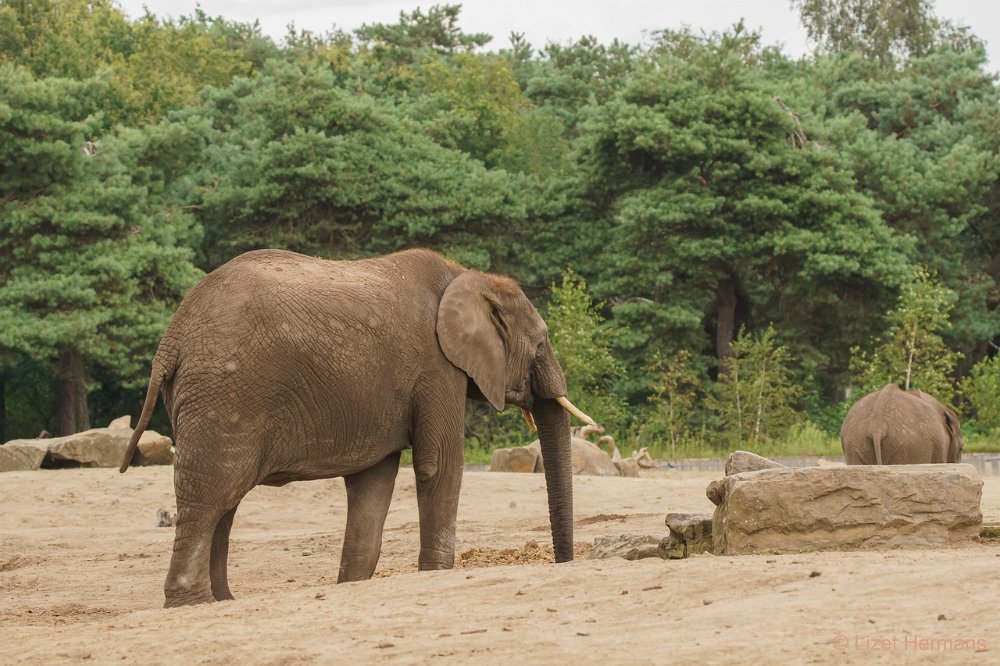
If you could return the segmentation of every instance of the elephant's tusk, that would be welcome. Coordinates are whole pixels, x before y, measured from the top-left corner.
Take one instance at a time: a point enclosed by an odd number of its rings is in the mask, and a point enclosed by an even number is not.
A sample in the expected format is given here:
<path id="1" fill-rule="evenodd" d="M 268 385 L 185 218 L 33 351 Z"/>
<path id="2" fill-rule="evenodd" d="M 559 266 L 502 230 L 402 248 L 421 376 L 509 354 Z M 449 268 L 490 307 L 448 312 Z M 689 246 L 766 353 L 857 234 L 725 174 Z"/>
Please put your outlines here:
<path id="1" fill-rule="evenodd" d="M 527 409 L 522 408 L 522 412 L 525 420 L 527 424 L 532 432 L 537 432 L 537 426 L 535 422 L 534 418 L 531 412 Z"/>
<path id="2" fill-rule="evenodd" d="M 581 411 L 569 401 L 567 397 L 563 396 L 559 396 L 555 400 L 564 410 L 586 424 L 593 426 L 597 426 L 597 423 L 590 417 Z"/>

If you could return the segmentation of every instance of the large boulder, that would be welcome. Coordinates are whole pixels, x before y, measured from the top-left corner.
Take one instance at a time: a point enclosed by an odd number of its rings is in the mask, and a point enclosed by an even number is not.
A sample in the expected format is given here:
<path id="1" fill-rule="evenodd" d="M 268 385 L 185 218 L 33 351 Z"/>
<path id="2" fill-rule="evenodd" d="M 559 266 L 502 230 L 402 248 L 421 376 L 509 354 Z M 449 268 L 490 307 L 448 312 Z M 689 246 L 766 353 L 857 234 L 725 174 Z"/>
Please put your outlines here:
<path id="1" fill-rule="evenodd" d="M 126 429 L 97 428 L 70 435 L 47 440 L 49 456 L 55 462 L 72 462 L 84 467 L 116 467 L 121 464 L 129 439 L 130 431 Z"/>
<path id="2" fill-rule="evenodd" d="M 137 450 L 133 462 L 140 465 L 172 465 L 174 460 L 174 454 L 171 439 L 152 430 L 147 430 L 141 435 L 137 445 Z"/>
<path id="3" fill-rule="evenodd" d="M 971 541 L 979 535 L 982 518 L 981 508 L 982 479 L 971 464 L 937 464 L 929 465 L 775 468 L 732 475 L 718 482 L 721 500 L 714 513 L 712 529 L 715 555 L 887 547 L 940 547 Z"/>
<path id="4" fill-rule="evenodd" d="M 44 439 L 33 440 L 12 440 L 0 446 L 0 472 L 19 471 L 26 471 L 39 469 L 48 451 L 48 440 Z"/>
<path id="5" fill-rule="evenodd" d="M 38 469 L 44 462 L 46 466 L 77 465 L 85 467 L 118 467 L 121 463 L 132 433 L 129 416 L 123 416 L 111 422 L 107 428 L 97 428 L 62 437 L 27 440 L 13 440 L 0 447 L 0 471 L 14 471 L 26 469 Z M 150 465 L 168 465 L 173 463 L 173 450 L 171 438 L 147 429 L 140 438 L 131 464 Z"/>
<path id="6" fill-rule="evenodd" d="M 612 476 L 631 475 L 628 470 L 620 471 L 609 455 L 594 443 L 578 437 L 571 437 L 572 463 L 573 474 L 578 475 Z M 492 455 L 490 471 L 518 472 L 545 472 L 539 439 L 526 446 L 495 450 Z M 634 475 L 638 474 L 637 467 Z"/>
<path id="7" fill-rule="evenodd" d="M 593 442 L 577 437 L 571 437 L 572 461 L 573 475 L 616 476 L 621 475 L 618 469 L 612 461 L 610 456 Z M 544 460 L 540 454 L 535 472 L 544 472 Z M 540 452 L 540 442 L 536 440 L 527 446 Z"/>
<path id="8" fill-rule="evenodd" d="M 540 463 L 540 450 L 526 446 L 493 450 L 490 468 L 491 472 L 505 472 L 532 473 Z"/>

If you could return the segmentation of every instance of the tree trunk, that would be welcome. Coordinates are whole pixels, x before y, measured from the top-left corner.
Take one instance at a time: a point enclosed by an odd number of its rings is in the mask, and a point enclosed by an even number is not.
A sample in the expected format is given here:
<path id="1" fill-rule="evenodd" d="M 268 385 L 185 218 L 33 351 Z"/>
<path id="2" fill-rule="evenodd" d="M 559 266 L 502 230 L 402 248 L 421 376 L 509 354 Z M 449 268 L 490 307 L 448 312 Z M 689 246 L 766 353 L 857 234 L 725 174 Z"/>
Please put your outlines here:
<path id="1" fill-rule="evenodd" d="M 63 348 L 60 353 L 59 365 L 57 372 L 57 388 L 59 404 L 59 415 L 60 435 L 70 435 L 90 428 L 90 421 L 84 372 L 83 356 L 79 351 L 73 348 Z"/>
<path id="2" fill-rule="evenodd" d="M 6 434 L 6 389 L 5 377 L 0 373 L 0 444 L 1 444 L 7 441 Z"/>
<path id="3" fill-rule="evenodd" d="M 735 336 L 736 311 L 737 303 L 737 287 L 736 278 L 731 275 L 727 275 L 719 281 L 717 288 L 717 304 L 716 351 L 716 356 L 719 361 L 723 361 L 731 356 L 732 352 L 731 346 Z"/>

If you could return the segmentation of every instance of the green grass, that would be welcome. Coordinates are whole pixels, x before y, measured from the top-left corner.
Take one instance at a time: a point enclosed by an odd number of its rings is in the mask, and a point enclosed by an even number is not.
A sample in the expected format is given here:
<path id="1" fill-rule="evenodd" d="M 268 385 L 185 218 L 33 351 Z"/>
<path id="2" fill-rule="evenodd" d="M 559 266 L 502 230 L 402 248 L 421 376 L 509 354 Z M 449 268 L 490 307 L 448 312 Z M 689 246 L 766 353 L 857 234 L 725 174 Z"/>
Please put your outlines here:
<path id="1" fill-rule="evenodd" d="M 986 434 L 974 433 L 965 434 L 963 453 L 1000 453 L 1000 433 L 994 432 Z"/>
<path id="2" fill-rule="evenodd" d="M 753 452 L 766 457 L 833 456 L 842 455 L 839 437 L 828 435 L 810 421 L 794 425 L 786 435 L 778 439 L 766 440 L 755 446 L 745 443 L 739 446 L 715 445 L 704 435 L 681 441 L 673 452 L 668 442 L 654 442 L 647 445 L 650 455 L 656 459 L 725 458 L 733 450 L 739 449 Z"/>

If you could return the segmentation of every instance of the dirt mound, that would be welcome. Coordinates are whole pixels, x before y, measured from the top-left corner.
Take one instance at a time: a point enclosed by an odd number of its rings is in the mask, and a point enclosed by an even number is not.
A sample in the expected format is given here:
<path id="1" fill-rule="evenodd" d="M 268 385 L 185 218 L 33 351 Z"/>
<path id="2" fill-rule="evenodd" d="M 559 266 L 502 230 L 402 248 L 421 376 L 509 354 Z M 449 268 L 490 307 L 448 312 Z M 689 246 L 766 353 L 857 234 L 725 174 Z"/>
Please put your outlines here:
<path id="1" fill-rule="evenodd" d="M 534 541 L 527 541 L 523 547 L 517 548 L 496 549 L 479 547 L 468 549 L 460 554 L 456 566 L 460 568 L 475 568 L 519 564 L 546 563 L 554 563 L 554 554 L 552 546 L 540 545 Z M 592 545 L 588 543 L 578 542 L 574 544 L 574 559 L 586 559 L 592 549 Z"/>

